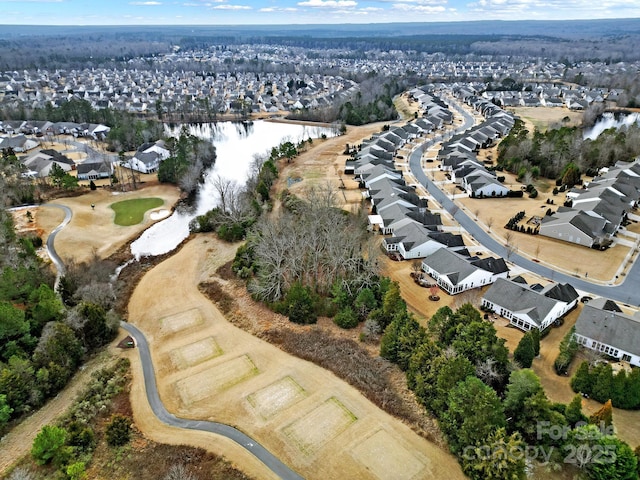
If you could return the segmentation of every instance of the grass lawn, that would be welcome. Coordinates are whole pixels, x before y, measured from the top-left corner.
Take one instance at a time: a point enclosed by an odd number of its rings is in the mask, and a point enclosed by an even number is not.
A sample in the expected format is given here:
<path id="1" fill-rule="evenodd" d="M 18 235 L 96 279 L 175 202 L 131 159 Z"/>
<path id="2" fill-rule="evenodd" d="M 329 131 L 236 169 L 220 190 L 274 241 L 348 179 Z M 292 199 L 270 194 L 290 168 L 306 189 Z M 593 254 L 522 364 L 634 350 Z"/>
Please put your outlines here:
<path id="1" fill-rule="evenodd" d="M 144 217 L 145 212 L 149 210 L 160 206 L 164 204 L 164 201 L 160 198 L 142 198 L 138 199 L 133 199 L 117 202 L 109 206 L 116 212 L 114 223 L 121 226 L 129 226 L 141 223 Z"/>

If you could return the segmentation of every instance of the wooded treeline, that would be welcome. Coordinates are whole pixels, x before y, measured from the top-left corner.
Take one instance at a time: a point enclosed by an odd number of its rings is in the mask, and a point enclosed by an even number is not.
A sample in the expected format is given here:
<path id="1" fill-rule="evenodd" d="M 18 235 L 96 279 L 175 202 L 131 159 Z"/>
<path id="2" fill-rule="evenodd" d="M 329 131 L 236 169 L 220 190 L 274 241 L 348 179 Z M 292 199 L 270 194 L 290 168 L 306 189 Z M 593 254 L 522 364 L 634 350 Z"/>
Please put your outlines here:
<path id="1" fill-rule="evenodd" d="M 581 173 L 594 177 L 600 168 L 612 166 L 619 161 L 628 162 L 640 154 L 640 128 L 634 125 L 627 128 L 605 130 L 595 140 L 583 139 L 583 129 L 575 127 L 562 127 L 541 132 L 536 129 L 530 133 L 518 119 L 511 132 L 498 146 L 498 166 L 518 175 L 519 179 L 527 183 L 540 176 L 558 181 L 562 184 L 572 186 L 579 182 Z"/>
<path id="2" fill-rule="evenodd" d="M 539 462 L 550 461 L 548 468 L 568 468 L 567 457 L 578 449 L 589 451 L 589 459 L 574 463 L 578 471 L 590 479 L 615 478 L 637 479 L 638 459 L 631 448 L 612 434 L 610 404 L 588 418 L 581 410 L 581 396 L 577 395 L 570 404 L 552 403 L 546 395 L 539 379 L 532 370 L 510 363 L 504 339 L 498 339 L 494 326 L 483 319 L 479 311 L 467 303 L 454 312 L 448 307 L 440 308 L 430 320 L 426 329 L 419 325 L 402 302 L 397 302 L 392 322 L 386 327 L 381 343 L 380 355 L 397 364 L 406 373 L 408 384 L 422 404 L 436 417 L 453 453 L 457 456 L 465 473 L 473 479 L 501 478 L 527 479 L 527 469 Z M 596 460 L 592 454 L 605 448 L 609 455 L 605 461 Z"/>
<path id="3" fill-rule="evenodd" d="M 117 331 L 119 318 L 113 310 L 115 295 L 109 277 L 115 266 L 96 259 L 88 264 L 70 265 L 61 282 L 60 298 L 53 289 L 54 280 L 48 268 L 37 255 L 35 249 L 42 241 L 37 237 L 20 237 L 15 232 L 12 217 L 2 208 L 0 272 L 0 384 L 0 427 L 1 432 L 9 420 L 30 412 L 62 389 L 83 361 L 97 349 L 112 340 Z"/>

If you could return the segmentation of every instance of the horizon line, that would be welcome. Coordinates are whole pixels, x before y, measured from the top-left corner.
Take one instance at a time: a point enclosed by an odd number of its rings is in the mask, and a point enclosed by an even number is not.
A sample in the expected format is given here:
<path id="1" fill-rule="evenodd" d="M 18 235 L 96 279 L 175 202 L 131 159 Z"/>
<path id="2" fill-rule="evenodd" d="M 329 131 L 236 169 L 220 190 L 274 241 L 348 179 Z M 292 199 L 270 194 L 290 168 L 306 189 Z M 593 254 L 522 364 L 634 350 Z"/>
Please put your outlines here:
<path id="1" fill-rule="evenodd" d="M 170 23 L 136 24 L 94 24 L 90 23 L 84 24 L 42 24 L 36 23 L 14 24 L 4 24 L 0 23 L 0 28 L 8 27 L 12 28 L 21 27 L 75 27 L 79 28 L 86 27 L 120 28 L 127 27 L 238 27 L 249 26 L 254 27 L 258 26 L 265 27 L 292 26 L 318 26 L 322 27 L 339 26 L 391 25 L 396 24 L 453 24 L 476 23 L 519 23 L 523 22 L 534 23 L 588 22 L 611 21 L 632 21 L 636 20 L 640 21 L 640 17 L 603 17 L 597 18 L 553 19 L 489 19 L 467 20 L 409 21 L 350 22 L 338 23 L 306 23 L 302 22 L 274 23 L 240 23 L 218 24 L 212 23 L 208 24 L 204 23 Z"/>

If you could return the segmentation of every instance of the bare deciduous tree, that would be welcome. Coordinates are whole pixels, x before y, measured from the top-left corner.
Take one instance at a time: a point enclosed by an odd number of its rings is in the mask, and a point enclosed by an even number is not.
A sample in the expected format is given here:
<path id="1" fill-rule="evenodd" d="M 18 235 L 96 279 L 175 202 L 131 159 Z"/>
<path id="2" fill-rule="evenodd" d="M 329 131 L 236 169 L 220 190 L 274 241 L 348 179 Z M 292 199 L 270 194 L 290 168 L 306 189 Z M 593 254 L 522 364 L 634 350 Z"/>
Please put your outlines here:
<path id="1" fill-rule="evenodd" d="M 7 480 L 35 480 L 36 476 L 29 470 L 25 467 L 18 467 L 11 472 L 11 473 L 7 478 Z"/>
<path id="2" fill-rule="evenodd" d="M 254 249 L 258 270 L 257 279 L 248 287 L 260 298 L 271 301 L 280 299 L 296 280 L 312 287 L 321 294 L 327 294 L 335 281 L 340 281 L 342 288 L 351 293 L 357 293 L 361 288 L 370 287 L 378 268 L 377 257 L 378 249 L 373 246 L 358 216 L 347 215 L 336 207 L 335 189 L 328 186 L 319 186 L 309 190 L 306 196 L 307 200 L 297 204 L 295 213 L 284 210 L 278 217 L 260 220 L 249 240 Z"/>
<path id="3" fill-rule="evenodd" d="M 496 383 L 500 379 L 501 375 L 497 368 L 497 363 L 495 359 L 488 357 L 487 359 L 481 362 L 476 365 L 476 375 L 484 382 L 490 385 Z"/>
<path id="4" fill-rule="evenodd" d="M 494 221 L 493 217 L 489 217 L 486 222 L 487 228 L 488 226 L 488 231 L 490 232 Z"/>
<path id="5" fill-rule="evenodd" d="M 182 464 L 176 464 L 171 466 L 167 473 L 163 478 L 163 480 L 196 480 L 196 478 L 187 468 L 187 467 Z"/>

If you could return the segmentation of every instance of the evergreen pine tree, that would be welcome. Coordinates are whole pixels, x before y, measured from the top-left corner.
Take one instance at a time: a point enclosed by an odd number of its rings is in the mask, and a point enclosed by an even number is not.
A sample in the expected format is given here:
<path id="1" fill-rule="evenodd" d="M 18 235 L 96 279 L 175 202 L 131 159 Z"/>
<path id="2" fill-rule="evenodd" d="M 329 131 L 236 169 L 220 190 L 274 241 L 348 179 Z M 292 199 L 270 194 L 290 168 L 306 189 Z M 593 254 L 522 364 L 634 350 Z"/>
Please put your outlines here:
<path id="1" fill-rule="evenodd" d="M 535 357 L 534 342 L 531 334 L 528 331 L 522 338 L 519 343 L 514 352 L 514 360 L 523 368 L 530 368 Z"/>

